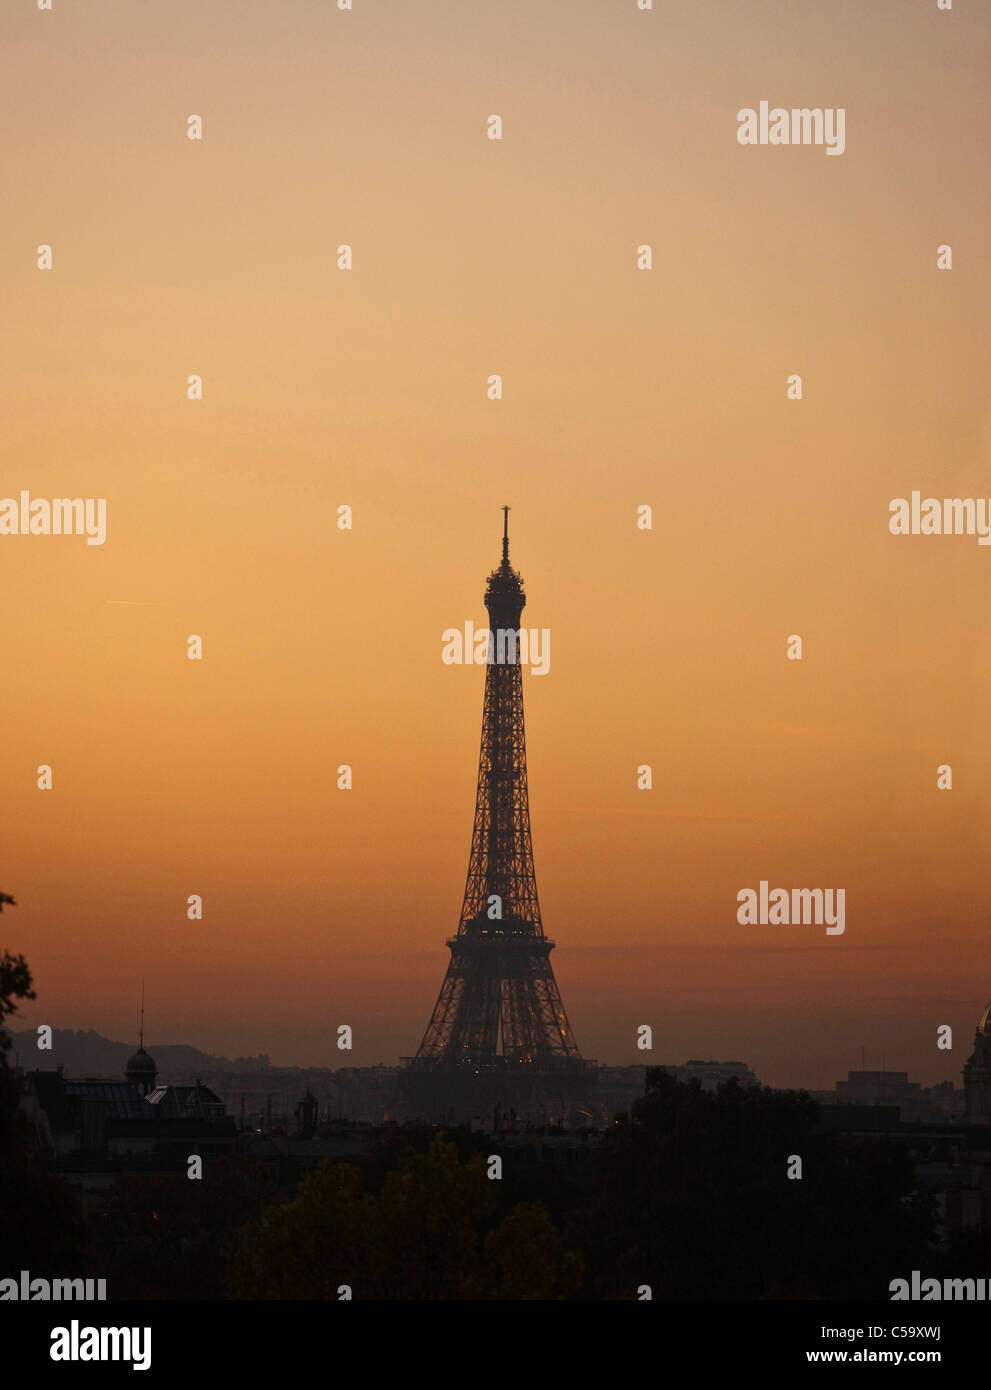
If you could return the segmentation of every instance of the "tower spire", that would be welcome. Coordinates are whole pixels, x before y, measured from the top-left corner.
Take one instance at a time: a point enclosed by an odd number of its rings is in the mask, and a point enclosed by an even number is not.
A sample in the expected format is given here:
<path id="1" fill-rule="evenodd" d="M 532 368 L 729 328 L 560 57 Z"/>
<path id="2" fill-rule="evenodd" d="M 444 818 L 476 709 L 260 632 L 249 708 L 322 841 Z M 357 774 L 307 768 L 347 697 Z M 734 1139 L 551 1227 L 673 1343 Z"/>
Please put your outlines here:
<path id="1" fill-rule="evenodd" d="M 148 1055 L 143 1046 L 145 990 L 145 983 L 142 979 L 139 1036 L 139 1046 L 137 1051 L 128 1061 L 125 1071 L 125 1078 L 136 1088 L 142 1096 L 146 1096 L 155 1086 L 157 1075 L 157 1068 L 153 1058 Z"/>
<path id="2" fill-rule="evenodd" d="M 509 506 L 503 506 L 504 518 L 503 551 L 502 558 L 505 565 L 509 564 L 508 541 L 508 518 Z"/>

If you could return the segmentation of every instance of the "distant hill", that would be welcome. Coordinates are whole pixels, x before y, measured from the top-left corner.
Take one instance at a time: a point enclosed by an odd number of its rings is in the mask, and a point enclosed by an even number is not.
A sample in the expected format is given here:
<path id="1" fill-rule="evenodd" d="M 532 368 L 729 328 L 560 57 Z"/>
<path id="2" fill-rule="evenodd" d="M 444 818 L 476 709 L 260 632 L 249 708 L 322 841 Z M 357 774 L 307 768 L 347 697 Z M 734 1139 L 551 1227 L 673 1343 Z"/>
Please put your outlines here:
<path id="1" fill-rule="evenodd" d="M 127 1061 L 136 1050 L 136 1045 L 107 1039 L 92 1030 L 82 1031 L 53 1029 L 52 1050 L 44 1052 L 37 1047 L 38 1036 L 36 1030 L 10 1031 L 14 1049 L 9 1059 L 27 1070 L 54 1070 L 61 1063 L 67 1076 L 122 1077 Z M 208 1054 L 188 1045 L 149 1043 L 146 1048 L 157 1064 L 160 1077 L 167 1077 L 172 1073 L 259 1072 L 269 1068 L 269 1056 L 263 1055 L 233 1060 Z"/>

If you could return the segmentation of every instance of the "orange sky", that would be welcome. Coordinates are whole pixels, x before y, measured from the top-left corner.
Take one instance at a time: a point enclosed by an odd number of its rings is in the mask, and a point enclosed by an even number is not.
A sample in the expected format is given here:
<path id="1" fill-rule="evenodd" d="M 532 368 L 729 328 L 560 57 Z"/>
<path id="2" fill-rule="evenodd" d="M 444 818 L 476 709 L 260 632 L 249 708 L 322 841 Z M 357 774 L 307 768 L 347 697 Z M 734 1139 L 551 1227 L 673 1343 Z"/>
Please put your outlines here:
<path id="1" fill-rule="evenodd" d="M 887 503 L 896 496 L 990 496 L 987 12 L 966 4 L 842 3 L 543 4 L 355 3 L 345 14 L 324 0 L 135 6 L 122 0 L 56 1 L 50 14 L 19 4 L 6 17 L 2 495 L 108 497 L 109 540 L 0 535 L 4 649 L 0 888 L 15 895 L 0 941 L 28 955 L 40 996 L 19 1018 L 130 1039 L 144 976 L 149 1039 L 314 1065 L 385 1063 L 415 1051 L 439 990 L 463 893 L 474 799 L 484 671 L 441 663 L 442 629 L 484 620 L 484 578 L 499 560 L 500 505 L 511 504 L 512 558 L 526 580 L 528 625 L 551 629 L 551 674 L 524 677 L 535 858 L 543 915 L 565 1004 L 584 1055 L 612 1062 L 744 1059 L 770 1084 L 828 1085 L 862 1062 L 957 1081 L 991 984 L 985 851 L 991 831 L 991 551 L 971 537 L 891 537 Z M 737 925 L 736 892 L 759 883 L 846 888 L 847 932 Z M 846 108 L 846 150 L 740 147 L 735 113 L 760 102 Z M 636 1052 L 639 1024 L 654 1025 L 654 1054 Z M 804 661 L 785 660 L 788 634 L 804 636 Z M 954 1024 L 954 1052 L 935 1050 L 941 1023 Z M 639 503 L 654 506 L 653 532 L 635 529 Z M 204 921 L 185 918 L 188 894 L 203 894 Z M 936 791 L 938 764 L 953 765 L 953 792 Z M 953 271 L 936 271 L 938 244 L 953 244 Z M 333 1046 L 343 1022 L 355 1029 L 352 1054 Z M 355 508 L 352 533 L 335 529 L 340 503 Z M 204 661 L 185 659 L 190 633 L 203 635 Z M 636 791 L 639 763 L 654 767 L 653 791 Z M 204 400 L 185 399 L 189 374 L 203 375 Z M 203 142 L 185 139 L 190 113 L 203 116 Z M 354 767 L 354 791 L 335 789 L 342 762 Z M 790 372 L 805 380 L 800 404 L 784 394 Z M 503 375 L 504 400 L 486 399 L 489 374 Z M 503 116 L 504 140 L 485 138 L 489 114 Z M 53 270 L 35 268 L 40 243 L 53 246 Z M 36 789 L 40 763 L 54 767 L 53 790 Z M 653 246 L 653 271 L 634 266 L 642 242 Z M 355 269 L 335 266 L 346 241 Z"/>

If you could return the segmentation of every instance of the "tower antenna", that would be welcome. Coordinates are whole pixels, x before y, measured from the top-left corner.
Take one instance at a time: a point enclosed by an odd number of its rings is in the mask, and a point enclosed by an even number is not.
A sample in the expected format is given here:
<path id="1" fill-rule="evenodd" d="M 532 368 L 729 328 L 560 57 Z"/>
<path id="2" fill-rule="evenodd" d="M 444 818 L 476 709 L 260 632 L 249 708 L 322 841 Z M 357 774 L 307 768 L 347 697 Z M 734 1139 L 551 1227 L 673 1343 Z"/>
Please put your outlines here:
<path id="1" fill-rule="evenodd" d="M 141 1006 L 141 1015 L 139 1037 L 139 1050 L 143 1048 L 144 1007 L 145 984 L 142 979 Z"/>
<path id="2" fill-rule="evenodd" d="M 509 506 L 504 506 L 502 509 L 504 513 L 503 557 L 503 561 L 508 563 L 508 518 Z"/>

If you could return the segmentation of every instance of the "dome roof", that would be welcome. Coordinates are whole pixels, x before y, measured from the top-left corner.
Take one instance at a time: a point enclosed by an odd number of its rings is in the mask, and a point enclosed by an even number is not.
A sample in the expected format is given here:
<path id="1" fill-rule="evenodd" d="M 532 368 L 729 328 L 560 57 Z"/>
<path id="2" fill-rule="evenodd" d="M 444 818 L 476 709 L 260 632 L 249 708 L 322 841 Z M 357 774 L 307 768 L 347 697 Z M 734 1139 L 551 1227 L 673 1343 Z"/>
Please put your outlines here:
<path id="1" fill-rule="evenodd" d="M 991 1037 L 991 1002 L 989 1002 L 983 1013 L 982 1017 L 978 1026 L 978 1033 L 984 1036 Z"/>
<path id="2" fill-rule="evenodd" d="M 138 1051 L 130 1058 L 127 1064 L 125 1074 L 127 1078 L 148 1076 L 153 1077 L 157 1074 L 157 1067 L 153 1058 L 147 1053 L 143 1047 L 139 1047 Z"/>

